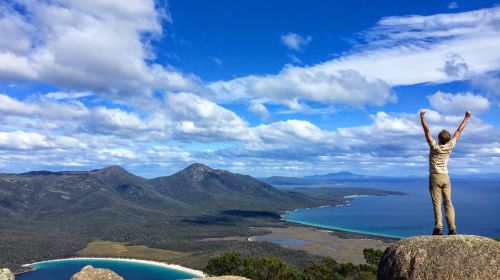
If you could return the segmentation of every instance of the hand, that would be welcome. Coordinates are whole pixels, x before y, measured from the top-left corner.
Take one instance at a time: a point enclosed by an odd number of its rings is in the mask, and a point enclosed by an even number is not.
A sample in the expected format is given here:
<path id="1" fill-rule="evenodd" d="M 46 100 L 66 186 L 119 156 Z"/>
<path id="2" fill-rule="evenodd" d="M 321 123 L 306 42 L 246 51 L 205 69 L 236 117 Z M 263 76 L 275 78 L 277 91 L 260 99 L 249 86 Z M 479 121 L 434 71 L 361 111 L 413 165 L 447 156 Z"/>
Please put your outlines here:
<path id="1" fill-rule="evenodd" d="M 421 118 L 425 116 L 426 111 L 425 110 L 421 110 L 420 112 L 420 116 Z"/>
<path id="2" fill-rule="evenodd" d="M 470 111 L 466 111 L 465 116 L 465 118 L 470 118 L 472 114 L 471 113 Z"/>

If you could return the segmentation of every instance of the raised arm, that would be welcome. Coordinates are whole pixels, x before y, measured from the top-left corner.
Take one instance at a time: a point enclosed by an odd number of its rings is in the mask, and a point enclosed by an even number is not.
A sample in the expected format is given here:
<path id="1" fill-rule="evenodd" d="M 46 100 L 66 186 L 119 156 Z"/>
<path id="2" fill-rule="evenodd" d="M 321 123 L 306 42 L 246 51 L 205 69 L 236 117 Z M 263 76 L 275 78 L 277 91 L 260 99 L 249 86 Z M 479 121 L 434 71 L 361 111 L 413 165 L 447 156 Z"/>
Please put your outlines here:
<path id="1" fill-rule="evenodd" d="M 428 145 L 429 144 L 430 146 L 433 139 L 432 140 L 432 135 L 426 121 L 425 116 L 425 110 L 421 110 L 420 112 L 421 122 L 425 135 Z"/>
<path id="2" fill-rule="evenodd" d="M 468 120 L 471 116 L 471 112 L 469 111 L 468 110 L 465 114 L 465 116 L 459 127 L 455 133 L 452 139 L 456 142 L 460 136 L 468 121 Z"/>

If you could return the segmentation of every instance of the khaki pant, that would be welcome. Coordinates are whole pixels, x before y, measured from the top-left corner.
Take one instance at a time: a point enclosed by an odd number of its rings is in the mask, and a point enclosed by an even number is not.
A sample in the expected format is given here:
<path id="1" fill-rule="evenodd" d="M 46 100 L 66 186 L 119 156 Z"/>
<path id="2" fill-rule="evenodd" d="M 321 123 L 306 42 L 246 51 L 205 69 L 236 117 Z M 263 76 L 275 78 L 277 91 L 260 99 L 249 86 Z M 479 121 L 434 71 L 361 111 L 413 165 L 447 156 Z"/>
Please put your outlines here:
<path id="1" fill-rule="evenodd" d="M 442 229 L 443 225 L 442 220 L 441 204 L 441 200 L 443 200 L 448 228 L 450 230 L 455 229 L 455 213 L 453 205 L 451 201 L 451 185 L 450 180 L 448 174 L 430 174 L 429 179 L 429 188 L 433 204 L 434 212 L 435 224 L 435 228 Z"/>

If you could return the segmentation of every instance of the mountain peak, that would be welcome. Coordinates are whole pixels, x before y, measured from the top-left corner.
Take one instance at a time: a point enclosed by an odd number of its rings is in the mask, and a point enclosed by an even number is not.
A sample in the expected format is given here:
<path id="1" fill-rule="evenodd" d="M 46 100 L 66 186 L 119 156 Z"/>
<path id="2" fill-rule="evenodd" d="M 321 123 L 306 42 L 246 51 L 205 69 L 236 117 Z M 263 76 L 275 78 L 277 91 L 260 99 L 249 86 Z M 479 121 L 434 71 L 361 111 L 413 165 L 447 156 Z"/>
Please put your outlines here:
<path id="1" fill-rule="evenodd" d="M 183 169 L 186 171 L 203 171 L 205 172 L 213 170 L 213 169 L 208 166 L 201 163 L 194 163 Z"/>
<path id="2" fill-rule="evenodd" d="M 114 176 L 118 175 L 129 174 L 129 172 L 120 166 L 116 165 L 112 165 L 101 169 L 97 169 L 90 171 L 93 173 L 98 173 L 107 176 Z"/>
<path id="3" fill-rule="evenodd" d="M 218 173 L 216 172 L 220 170 L 213 169 L 201 163 L 193 163 L 181 171 L 178 173 L 180 173 L 188 177 L 195 182 L 200 182 L 205 176 L 206 175 L 210 173 Z"/>

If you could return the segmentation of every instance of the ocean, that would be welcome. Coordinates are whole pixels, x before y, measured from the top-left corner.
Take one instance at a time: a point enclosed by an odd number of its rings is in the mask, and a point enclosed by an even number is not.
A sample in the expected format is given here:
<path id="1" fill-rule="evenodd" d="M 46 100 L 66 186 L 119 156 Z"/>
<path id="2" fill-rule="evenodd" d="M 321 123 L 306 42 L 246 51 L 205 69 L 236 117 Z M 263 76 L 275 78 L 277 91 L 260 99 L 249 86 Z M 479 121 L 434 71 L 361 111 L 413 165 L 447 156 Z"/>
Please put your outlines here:
<path id="1" fill-rule="evenodd" d="M 200 276 L 160 265 L 148 263 L 128 261 L 113 259 L 97 259 L 74 259 L 58 260 L 39 263 L 31 266 L 36 269 L 31 272 L 16 275 L 16 280 L 68 280 L 73 275 L 81 270 L 85 265 L 91 265 L 95 268 L 106 268 L 112 270 L 127 280 L 164 280 L 185 279 L 196 278 Z"/>
<path id="2" fill-rule="evenodd" d="M 351 198 L 351 202 L 346 205 L 306 209 L 291 211 L 282 216 L 282 220 L 319 227 L 398 238 L 431 234 L 434 226 L 434 222 L 432 204 L 428 189 L 427 179 L 419 178 L 409 179 L 383 179 L 345 182 L 333 185 L 295 186 L 293 187 L 365 187 L 406 192 L 408 196 L 361 196 Z M 459 234 L 470 234 L 500 238 L 500 179 L 452 179 L 452 199 L 456 213 L 456 223 Z M 446 220 L 443 212 L 444 230 L 447 234 Z M 275 187 L 291 189 L 291 186 L 282 186 L 276 185 Z"/>

